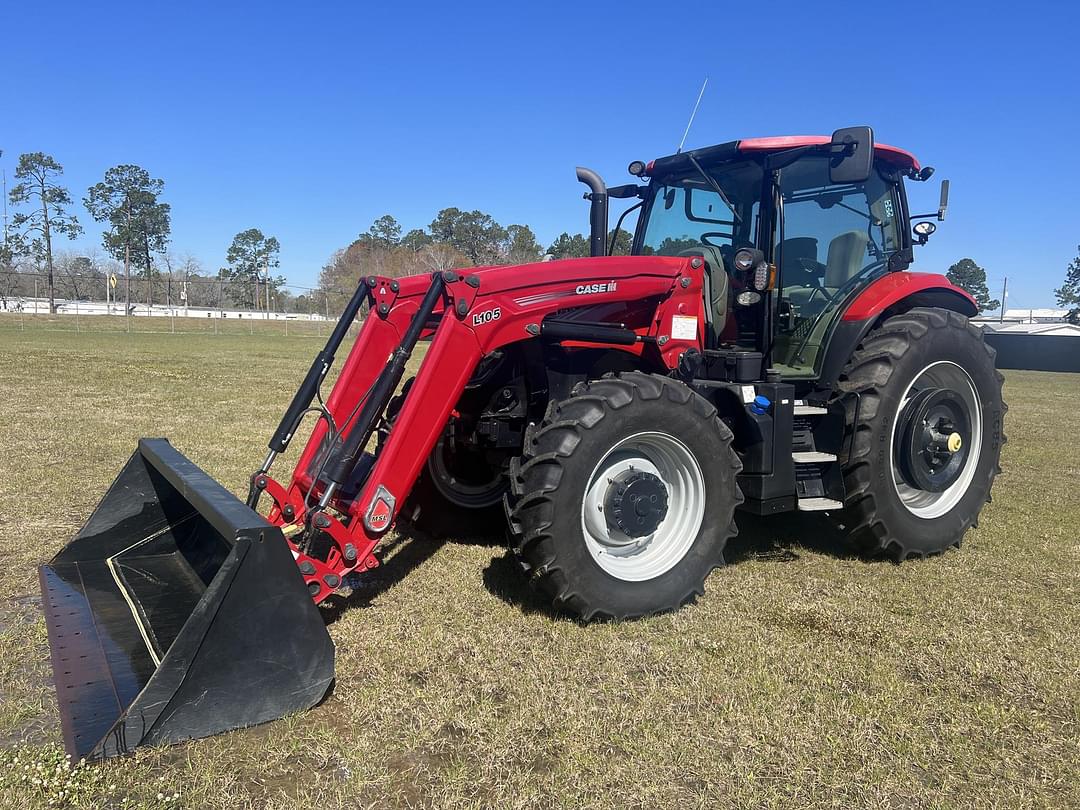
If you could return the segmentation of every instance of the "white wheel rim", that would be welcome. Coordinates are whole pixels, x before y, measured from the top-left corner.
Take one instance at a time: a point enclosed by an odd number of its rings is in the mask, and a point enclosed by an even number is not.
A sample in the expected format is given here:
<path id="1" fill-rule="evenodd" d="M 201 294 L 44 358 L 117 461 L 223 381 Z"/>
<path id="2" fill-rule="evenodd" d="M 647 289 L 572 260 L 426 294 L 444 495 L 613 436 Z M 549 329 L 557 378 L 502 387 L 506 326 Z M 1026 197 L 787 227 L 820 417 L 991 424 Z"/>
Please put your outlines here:
<path id="1" fill-rule="evenodd" d="M 893 420 L 890 442 L 890 463 L 894 486 L 901 501 L 907 510 L 917 517 L 928 520 L 940 517 L 954 508 L 967 492 L 976 472 L 981 452 L 982 434 L 982 416 L 979 397 L 971 377 L 960 365 L 947 361 L 939 361 L 929 365 L 913 378 L 902 397 Z M 896 458 L 896 440 L 901 414 L 911 398 L 924 388 L 940 388 L 949 390 L 960 396 L 968 410 L 971 432 L 969 449 L 962 473 L 952 485 L 940 492 L 930 492 L 910 486 L 900 472 Z"/>
<path id="2" fill-rule="evenodd" d="M 668 434 L 659 432 L 643 432 L 625 438 L 610 449 L 596 466 L 589 478 L 582 501 L 582 525 L 585 542 L 594 561 L 609 575 L 625 581 L 643 581 L 658 577 L 677 565 L 689 551 L 701 529 L 705 507 L 705 487 L 701 467 L 686 445 Z M 659 477 L 667 492 L 668 506 L 666 514 L 653 533 L 633 539 L 610 525 L 604 512 L 604 504 L 613 478 L 631 469 Z"/>

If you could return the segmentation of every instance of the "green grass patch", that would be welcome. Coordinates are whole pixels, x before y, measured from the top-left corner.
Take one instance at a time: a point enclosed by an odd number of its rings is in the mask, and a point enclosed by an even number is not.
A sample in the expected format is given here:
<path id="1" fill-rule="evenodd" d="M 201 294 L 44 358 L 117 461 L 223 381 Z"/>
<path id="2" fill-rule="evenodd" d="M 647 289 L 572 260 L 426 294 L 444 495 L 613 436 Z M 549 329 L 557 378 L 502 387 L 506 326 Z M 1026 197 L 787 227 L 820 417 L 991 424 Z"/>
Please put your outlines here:
<path id="1" fill-rule="evenodd" d="M 232 491 L 239 493 L 319 342 L 277 334 L 128 334 L 120 330 L 76 332 L 0 319 L 0 379 L 5 400 L 0 428 L 0 540 L 5 553 L 0 586 L 0 807 L 527 807 L 1074 807 L 1080 805 L 1080 420 L 1074 416 L 1080 376 L 1008 372 L 1008 442 L 992 503 L 959 551 L 901 566 L 847 557 L 820 519 L 743 520 L 726 568 L 711 575 L 704 600 L 675 614 L 631 623 L 586 626 L 554 616 L 529 592 L 500 548 L 467 542 L 434 545 L 391 536 L 384 564 L 330 629 L 337 647 L 337 687 L 331 699 L 313 711 L 267 725 L 86 768 L 64 768 L 35 570 L 77 531 L 142 436 L 164 436 Z"/>

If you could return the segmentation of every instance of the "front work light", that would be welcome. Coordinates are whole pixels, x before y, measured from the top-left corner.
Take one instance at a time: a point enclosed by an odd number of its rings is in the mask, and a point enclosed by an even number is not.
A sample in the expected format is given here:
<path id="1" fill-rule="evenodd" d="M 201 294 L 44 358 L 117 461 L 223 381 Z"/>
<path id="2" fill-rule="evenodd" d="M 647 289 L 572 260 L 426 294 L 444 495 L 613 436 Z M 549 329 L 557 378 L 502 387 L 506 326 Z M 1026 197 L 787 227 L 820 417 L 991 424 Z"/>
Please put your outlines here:
<path id="1" fill-rule="evenodd" d="M 736 298 L 736 303 L 742 306 L 748 306 L 758 303 L 761 299 L 760 293 L 753 291 L 742 291 Z"/>
<path id="2" fill-rule="evenodd" d="M 760 252 L 747 248 L 742 248 L 734 254 L 733 262 L 737 271 L 745 273 L 748 272 L 754 267 L 756 258 L 755 254 Z"/>

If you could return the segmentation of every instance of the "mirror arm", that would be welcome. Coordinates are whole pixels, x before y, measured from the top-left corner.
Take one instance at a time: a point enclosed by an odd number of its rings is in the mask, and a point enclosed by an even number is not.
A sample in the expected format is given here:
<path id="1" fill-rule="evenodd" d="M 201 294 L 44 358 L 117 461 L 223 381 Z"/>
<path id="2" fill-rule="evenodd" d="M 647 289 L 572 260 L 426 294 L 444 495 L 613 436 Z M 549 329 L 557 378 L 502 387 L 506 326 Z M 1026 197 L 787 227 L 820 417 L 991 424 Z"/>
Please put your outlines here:
<path id="1" fill-rule="evenodd" d="M 641 201 L 627 208 L 621 215 L 618 220 L 612 233 L 611 239 L 607 249 L 607 255 L 612 256 L 622 224 L 628 214 L 635 210 L 640 209 L 644 204 L 645 200 L 643 198 Z"/>
<path id="2" fill-rule="evenodd" d="M 765 171 L 774 171 L 785 168 L 802 156 L 810 152 L 820 150 L 826 147 L 832 148 L 830 144 L 802 146 L 778 152 L 769 153 L 765 160 Z"/>

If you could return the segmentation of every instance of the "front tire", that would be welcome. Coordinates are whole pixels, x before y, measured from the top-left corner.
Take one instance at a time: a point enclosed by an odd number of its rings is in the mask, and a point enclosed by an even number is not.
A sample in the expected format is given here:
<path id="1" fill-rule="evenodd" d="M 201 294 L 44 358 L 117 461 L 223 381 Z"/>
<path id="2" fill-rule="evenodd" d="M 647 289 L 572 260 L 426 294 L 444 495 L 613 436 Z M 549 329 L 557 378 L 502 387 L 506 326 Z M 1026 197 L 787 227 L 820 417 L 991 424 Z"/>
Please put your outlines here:
<path id="1" fill-rule="evenodd" d="M 542 422 L 528 431 L 522 458 L 511 464 L 511 489 L 507 501 L 511 532 L 511 550 L 536 587 L 558 608 L 587 620 L 600 617 L 626 619 L 673 610 L 702 594 L 706 576 L 722 563 L 726 541 L 737 533 L 733 512 L 742 499 L 736 480 L 741 465 L 731 446 L 732 435 L 709 402 L 678 381 L 635 371 L 576 385 L 571 398 L 550 404 Z"/>
<path id="2" fill-rule="evenodd" d="M 835 516 L 859 551 L 871 556 L 884 554 L 898 561 L 939 553 L 959 544 L 967 529 L 975 525 L 982 507 L 989 499 L 991 487 L 999 465 L 1005 407 L 1001 393 L 1003 378 L 994 367 L 994 352 L 983 340 L 981 332 L 958 313 L 934 308 L 919 308 L 891 317 L 869 334 L 852 357 L 837 386 L 847 419 L 847 439 L 850 449 L 843 468 L 846 491 L 845 509 Z"/>

